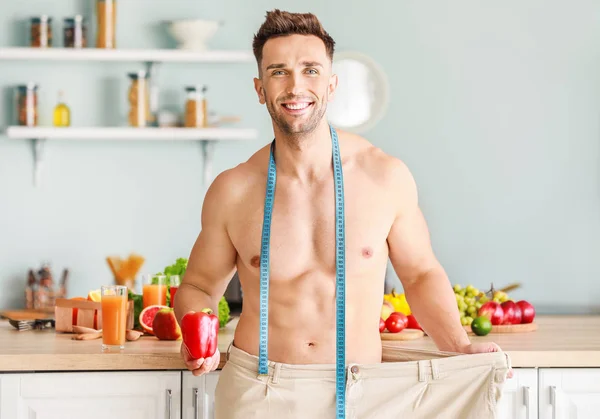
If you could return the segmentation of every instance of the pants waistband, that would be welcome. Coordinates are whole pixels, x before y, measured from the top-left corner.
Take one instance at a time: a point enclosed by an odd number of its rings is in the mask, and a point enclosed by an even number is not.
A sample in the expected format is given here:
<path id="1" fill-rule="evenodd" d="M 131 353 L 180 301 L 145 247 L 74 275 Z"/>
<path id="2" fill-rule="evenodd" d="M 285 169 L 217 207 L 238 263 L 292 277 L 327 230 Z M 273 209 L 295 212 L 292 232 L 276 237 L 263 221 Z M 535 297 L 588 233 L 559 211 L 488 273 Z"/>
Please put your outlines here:
<path id="1" fill-rule="evenodd" d="M 433 351 L 414 351 L 394 348 L 397 353 L 402 355 L 403 359 L 409 358 L 416 352 L 422 357 L 427 354 L 431 355 L 430 359 L 422 359 L 396 362 L 390 361 L 374 364 L 358 364 L 352 363 L 348 364 L 346 370 L 353 374 L 360 374 L 361 378 L 409 376 L 417 377 L 421 381 L 428 379 L 437 379 L 446 373 L 454 371 L 485 366 L 494 367 L 498 369 L 510 369 L 510 359 L 505 352 L 495 352 L 475 354 L 455 354 Z M 267 363 L 268 367 L 268 376 L 272 378 L 318 378 L 336 380 L 336 364 L 288 364 L 269 360 Z M 258 356 L 250 354 L 234 346 L 233 341 L 227 352 L 227 361 L 258 374 Z"/>

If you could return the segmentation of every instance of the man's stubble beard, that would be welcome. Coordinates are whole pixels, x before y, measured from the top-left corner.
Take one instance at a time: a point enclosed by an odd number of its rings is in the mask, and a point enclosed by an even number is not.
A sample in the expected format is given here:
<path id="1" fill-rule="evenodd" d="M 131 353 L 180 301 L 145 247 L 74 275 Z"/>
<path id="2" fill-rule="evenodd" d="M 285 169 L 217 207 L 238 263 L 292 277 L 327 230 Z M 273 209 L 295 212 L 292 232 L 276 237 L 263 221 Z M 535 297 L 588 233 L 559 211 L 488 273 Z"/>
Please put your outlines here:
<path id="1" fill-rule="evenodd" d="M 319 108 L 313 109 L 307 121 L 299 125 L 295 126 L 288 123 L 286 117 L 283 113 L 284 111 L 279 108 L 281 105 L 275 102 L 275 110 L 269 101 L 266 102 L 268 111 L 272 119 L 282 132 L 291 139 L 297 140 L 308 134 L 312 133 L 318 126 L 326 112 L 327 108 L 327 95 L 326 95 Z M 315 107 L 318 105 L 319 101 L 314 101 L 312 106 Z"/>

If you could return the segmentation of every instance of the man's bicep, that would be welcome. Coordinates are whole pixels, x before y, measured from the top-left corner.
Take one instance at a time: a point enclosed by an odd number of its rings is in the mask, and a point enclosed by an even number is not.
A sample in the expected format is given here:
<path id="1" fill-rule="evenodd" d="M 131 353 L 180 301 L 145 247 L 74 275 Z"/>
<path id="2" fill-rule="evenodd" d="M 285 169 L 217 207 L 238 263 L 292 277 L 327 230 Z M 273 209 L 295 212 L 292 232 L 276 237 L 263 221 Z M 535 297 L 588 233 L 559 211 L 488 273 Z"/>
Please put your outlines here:
<path id="1" fill-rule="evenodd" d="M 405 286 L 417 279 L 421 275 L 439 266 L 431 245 L 429 230 L 423 214 L 419 206 L 416 185 L 408 169 L 404 166 L 399 186 L 398 212 L 388 236 L 388 244 L 390 252 L 390 260 L 398 277 Z"/>

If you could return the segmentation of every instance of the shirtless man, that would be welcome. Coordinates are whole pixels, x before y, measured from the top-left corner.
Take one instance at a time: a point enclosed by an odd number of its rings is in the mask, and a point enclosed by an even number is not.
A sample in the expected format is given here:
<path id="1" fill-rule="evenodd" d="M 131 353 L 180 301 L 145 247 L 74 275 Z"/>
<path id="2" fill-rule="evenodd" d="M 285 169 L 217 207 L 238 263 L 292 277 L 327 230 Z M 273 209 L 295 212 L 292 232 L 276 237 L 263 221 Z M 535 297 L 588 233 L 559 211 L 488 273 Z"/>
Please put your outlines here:
<path id="1" fill-rule="evenodd" d="M 291 364 L 334 364 L 336 358 L 335 273 L 335 210 L 331 133 L 325 115 L 327 104 L 334 96 L 338 80 L 332 69 L 334 42 L 313 15 L 281 12 L 276 10 L 267 14 L 266 20 L 256 35 L 253 44 L 259 71 L 254 83 L 260 104 L 265 104 L 271 116 L 276 145 L 274 154 L 277 174 L 271 231 L 268 342 L 269 361 Z M 345 192 L 346 276 L 346 363 L 375 364 L 381 362 L 382 347 L 378 328 L 383 294 L 386 265 L 389 257 L 402 284 L 412 311 L 440 350 L 468 354 L 500 350 L 494 343 L 472 344 L 461 324 L 454 294 L 446 274 L 432 250 L 425 220 L 419 208 L 415 183 L 408 168 L 398 159 L 386 154 L 359 136 L 338 130 Z M 202 229 L 191 252 L 187 271 L 177 294 L 175 310 L 178 321 L 188 312 L 211 306 L 214 311 L 236 269 L 244 292 L 243 308 L 234 337 L 234 347 L 253 356 L 259 356 L 259 304 L 261 239 L 270 144 L 260 149 L 247 161 L 218 175 L 207 192 L 202 209 Z M 195 376 L 217 369 L 220 352 L 207 359 L 193 360 L 182 343 L 182 357 Z"/>

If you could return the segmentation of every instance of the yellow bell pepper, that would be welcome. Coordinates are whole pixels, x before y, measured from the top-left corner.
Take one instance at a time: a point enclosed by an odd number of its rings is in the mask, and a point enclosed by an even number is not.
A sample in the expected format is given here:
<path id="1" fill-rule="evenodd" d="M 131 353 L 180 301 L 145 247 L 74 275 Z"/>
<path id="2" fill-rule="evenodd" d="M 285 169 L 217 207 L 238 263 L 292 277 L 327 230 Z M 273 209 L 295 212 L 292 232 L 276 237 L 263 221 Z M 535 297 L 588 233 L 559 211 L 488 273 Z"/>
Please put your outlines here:
<path id="1" fill-rule="evenodd" d="M 395 311 L 405 314 L 407 316 L 411 314 L 411 310 L 409 306 L 404 293 L 398 294 L 395 291 L 395 289 L 392 289 L 391 294 L 384 294 L 384 300 L 390 302 L 393 306 Z"/>

